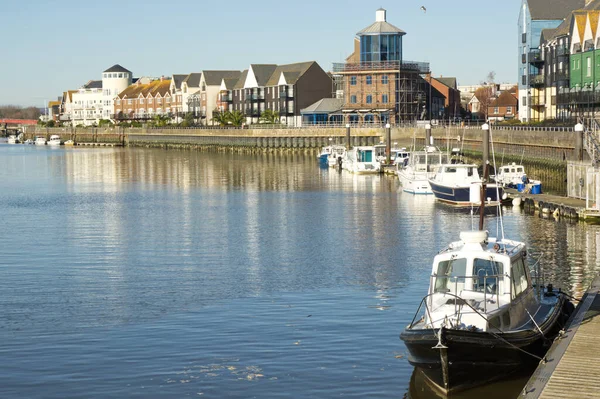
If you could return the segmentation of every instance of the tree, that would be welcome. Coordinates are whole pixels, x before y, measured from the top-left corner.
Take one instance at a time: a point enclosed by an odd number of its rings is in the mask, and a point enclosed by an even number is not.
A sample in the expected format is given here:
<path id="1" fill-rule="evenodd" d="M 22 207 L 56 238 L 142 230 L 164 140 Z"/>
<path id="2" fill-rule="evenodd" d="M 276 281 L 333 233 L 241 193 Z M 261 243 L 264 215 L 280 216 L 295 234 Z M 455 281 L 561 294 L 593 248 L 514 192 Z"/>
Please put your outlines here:
<path id="1" fill-rule="evenodd" d="M 244 114 L 238 110 L 236 110 L 232 112 L 228 112 L 228 122 L 232 124 L 234 126 L 239 127 L 245 122 L 246 118 Z"/>
<path id="2" fill-rule="evenodd" d="M 182 123 L 182 126 L 185 127 L 189 127 L 194 125 L 195 124 L 193 112 L 187 112 Z"/>
<path id="3" fill-rule="evenodd" d="M 110 120 L 106 119 L 101 119 L 99 122 L 99 127 L 112 127 L 113 125 L 113 124 Z"/>
<path id="4" fill-rule="evenodd" d="M 215 110 L 214 112 L 213 110 L 213 114 L 212 123 L 216 123 L 220 126 L 224 126 L 228 124 L 230 122 L 229 111 L 225 111 L 225 112 L 217 110 Z"/>
<path id="5" fill-rule="evenodd" d="M 491 85 L 495 83 L 495 78 L 496 74 L 495 71 L 490 71 L 487 76 L 487 83 Z"/>
<path id="6" fill-rule="evenodd" d="M 157 127 L 163 127 L 167 125 L 169 121 L 169 117 L 166 115 L 155 115 L 152 119 L 152 124 Z"/>
<path id="7" fill-rule="evenodd" d="M 50 120 L 46 123 L 46 127 L 52 128 L 56 125 L 54 120 Z"/>
<path id="8" fill-rule="evenodd" d="M 489 113 L 489 108 L 492 103 L 494 99 L 493 92 L 493 88 L 490 86 L 484 86 L 477 89 L 474 94 L 479 102 L 480 108 L 479 114 L 483 116 L 486 121 Z"/>
<path id="9" fill-rule="evenodd" d="M 279 122 L 279 114 L 271 109 L 266 109 L 262 114 L 260 120 L 261 122 L 270 124 L 274 124 Z"/>

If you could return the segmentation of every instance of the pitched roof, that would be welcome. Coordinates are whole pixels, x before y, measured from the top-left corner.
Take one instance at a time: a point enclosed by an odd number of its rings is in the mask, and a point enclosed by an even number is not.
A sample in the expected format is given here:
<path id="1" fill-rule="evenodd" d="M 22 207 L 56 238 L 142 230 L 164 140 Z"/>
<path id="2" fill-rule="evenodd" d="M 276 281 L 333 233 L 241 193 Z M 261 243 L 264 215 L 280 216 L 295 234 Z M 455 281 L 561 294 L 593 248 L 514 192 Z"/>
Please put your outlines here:
<path id="1" fill-rule="evenodd" d="M 245 81 L 247 77 L 248 71 L 248 69 L 245 69 L 240 75 L 238 79 L 233 88 L 236 89 L 243 89 L 244 87 Z"/>
<path id="2" fill-rule="evenodd" d="M 267 86 L 267 83 L 277 68 L 277 64 L 251 64 L 251 67 L 259 87 Z"/>
<path id="3" fill-rule="evenodd" d="M 288 84 L 295 84 L 298 80 L 312 65 L 316 63 L 315 61 L 309 61 L 307 62 L 295 63 L 293 64 L 279 65 L 273 72 L 266 84 L 266 86 L 277 86 L 282 72 Z"/>
<path id="4" fill-rule="evenodd" d="M 584 7 L 586 0 L 527 0 L 532 20 L 561 20 L 564 18 L 573 10 Z"/>
<path id="5" fill-rule="evenodd" d="M 301 114 L 310 113 L 332 113 L 341 110 L 344 104 L 344 100 L 335 98 L 323 98 L 315 103 L 301 110 Z"/>
<path id="6" fill-rule="evenodd" d="M 129 86 L 117 96 L 120 98 L 124 98 L 126 96 L 129 98 L 136 98 L 140 96 L 146 97 L 149 95 L 156 96 L 157 93 L 164 97 L 168 93 L 170 88 L 171 80 L 166 79 L 164 80 L 154 80 L 149 83 L 145 84 L 133 84 Z"/>
<path id="7" fill-rule="evenodd" d="M 222 80 L 225 82 L 225 87 L 229 90 L 233 89 L 234 87 L 237 83 L 239 79 L 240 78 L 226 78 Z"/>
<path id="8" fill-rule="evenodd" d="M 89 89 L 100 89 L 103 87 L 102 84 L 102 80 L 91 80 L 82 86 L 82 88 Z"/>
<path id="9" fill-rule="evenodd" d="M 187 83 L 188 88 L 196 88 L 200 86 L 200 82 L 202 74 L 203 73 L 190 73 L 184 80 L 183 82 Z"/>
<path id="10" fill-rule="evenodd" d="M 356 34 L 360 36 L 362 35 L 377 34 L 399 34 L 403 35 L 407 33 L 406 32 L 385 21 L 379 21 L 374 23 L 368 27 L 363 29 Z"/>
<path id="11" fill-rule="evenodd" d="M 451 88 L 456 90 L 457 88 L 457 82 L 455 77 L 441 77 L 435 78 L 436 77 L 432 78 L 447 86 Z"/>
<path id="12" fill-rule="evenodd" d="M 172 77 L 172 79 L 174 83 L 176 88 L 178 89 L 180 88 L 182 83 L 186 78 L 189 75 L 179 74 L 173 74 Z"/>
<path id="13" fill-rule="evenodd" d="M 506 91 L 502 93 L 499 96 L 491 102 L 490 107 L 510 106 L 514 106 L 518 104 L 518 100 L 510 91 Z"/>
<path id="14" fill-rule="evenodd" d="M 214 70 L 212 71 L 204 71 L 202 72 L 205 81 L 207 85 L 216 86 L 220 86 L 222 79 L 235 78 L 239 78 L 241 71 L 223 70 Z"/>
<path id="15" fill-rule="evenodd" d="M 132 72 L 117 64 L 114 65 L 103 72 L 127 72 L 131 73 Z"/>

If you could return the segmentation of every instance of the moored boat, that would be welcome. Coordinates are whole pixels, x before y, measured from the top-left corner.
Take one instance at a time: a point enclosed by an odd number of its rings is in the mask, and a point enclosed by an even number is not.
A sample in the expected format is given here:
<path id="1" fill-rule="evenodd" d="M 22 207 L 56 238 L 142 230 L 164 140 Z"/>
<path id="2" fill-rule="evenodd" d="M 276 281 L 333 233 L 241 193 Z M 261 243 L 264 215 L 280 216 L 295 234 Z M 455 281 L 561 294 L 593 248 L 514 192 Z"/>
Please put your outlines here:
<path id="1" fill-rule="evenodd" d="M 470 194 L 472 189 L 481 190 L 481 185 L 482 181 L 477 170 L 477 166 L 472 164 L 444 164 L 439 166 L 437 172 L 428 180 L 434 195 L 438 200 L 460 206 L 467 206 L 476 205 L 471 202 Z M 496 205 L 502 198 L 504 193 L 502 188 L 494 184 L 487 184 L 485 196 L 484 200 L 487 205 Z"/>
<path id="2" fill-rule="evenodd" d="M 447 163 L 448 155 L 440 151 L 437 147 L 431 146 L 427 146 L 423 150 L 411 152 L 408 161 L 405 161 L 406 166 L 397 170 L 399 181 L 403 191 L 414 194 L 433 194 L 428 179 L 434 175 L 440 164 Z"/>
<path id="3" fill-rule="evenodd" d="M 346 150 L 345 146 L 341 145 L 332 145 L 330 151 L 328 159 L 328 164 L 330 167 L 341 166 L 346 155 Z"/>
<path id="4" fill-rule="evenodd" d="M 15 135 L 9 135 L 7 141 L 8 144 L 16 144 L 17 142 L 17 136 Z"/>
<path id="5" fill-rule="evenodd" d="M 60 136 L 58 135 L 52 135 L 51 134 L 50 139 L 47 143 L 47 145 L 52 146 L 60 146 L 61 142 Z"/>
<path id="6" fill-rule="evenodd" d="M 72 140 L 66 140 L 64 143 L 65 146 L 72 146 L 74 145 L 74 141 Z"/>
<path id="7" fill-rule="evenodd" d="M 541 194 L 541 181 L 530 179 L 525 172 L 525 166 L 514 163 L 508 165 L 504 165 L 499 168 L 496 175 L 491 177 L 495 182 L 503 187 L 514 188 L 520 191 L 528 191 L 533 194 Z"/>
<path id="8" fill-rule="evenodd" d="M 35 139 L 34 144 L 37 145 L 46 145 L 46 141 L 45 137 L 41 136 L 37 136 Z"/>
<path id="9" fill-rule="evenodd" d="M 346 156 L 343 161 L 343 168 L 353 173 L 360 174 L 370 174 L 379 173 L 381 169 L 381 165 L 375 158 L 375 154 L 374 147 L 370 146 L 362 146 L 358 147 L 355 147 L 346 152 Z"/>

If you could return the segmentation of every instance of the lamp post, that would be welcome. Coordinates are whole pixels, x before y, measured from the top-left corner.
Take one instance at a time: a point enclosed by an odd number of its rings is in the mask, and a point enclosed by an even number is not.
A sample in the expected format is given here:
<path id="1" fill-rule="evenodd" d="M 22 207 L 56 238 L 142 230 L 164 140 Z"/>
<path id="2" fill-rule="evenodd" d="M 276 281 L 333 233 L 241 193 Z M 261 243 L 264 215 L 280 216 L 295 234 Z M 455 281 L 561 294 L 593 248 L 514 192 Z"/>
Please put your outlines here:
<path id="1" fill-rule="evenodd" d="M 345 125 L 346 129 L 346 138 L 347 146 L 346 144 L 347 150 L 350 150 L 351 146 L 350 128 L 350 124 L 348 123 Z"/>
<path id="2" fill-rule="evenodd" d="M 386 130 L 386 164 L 389 165 L 391 161 L 391 126 L 388 122 L 385 126 Z"/>
<path id="3" fill-rule="evenodd" d="M 583 137 L 584 127 L 581 123 L 577 123 L 574 127 L 575 133 L 575 152 L 576 160 L 579 161 L 583 161 Z"/>

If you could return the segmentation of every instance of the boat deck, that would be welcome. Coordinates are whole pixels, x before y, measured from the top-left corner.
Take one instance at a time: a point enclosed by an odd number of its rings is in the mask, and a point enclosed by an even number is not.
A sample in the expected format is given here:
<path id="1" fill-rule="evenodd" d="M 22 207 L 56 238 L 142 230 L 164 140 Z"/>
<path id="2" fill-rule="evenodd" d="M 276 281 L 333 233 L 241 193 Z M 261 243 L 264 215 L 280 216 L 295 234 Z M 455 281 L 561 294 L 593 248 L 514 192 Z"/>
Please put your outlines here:
<path id="1" fill-rule="evenodd" d="M 594 281 L 590 288 L 583 297 L 572 317 L 568 328 L 563 336 L 555 341 L 546 356 L 547 362 L 541 363 L 532 376 L 521 394 L 520 398 L 534 399 L 563 398 L 600 398 L 600 359 L 598 355 L 600 351 L 600 303 L 600 275 Z"/>

